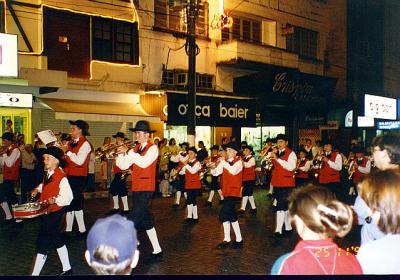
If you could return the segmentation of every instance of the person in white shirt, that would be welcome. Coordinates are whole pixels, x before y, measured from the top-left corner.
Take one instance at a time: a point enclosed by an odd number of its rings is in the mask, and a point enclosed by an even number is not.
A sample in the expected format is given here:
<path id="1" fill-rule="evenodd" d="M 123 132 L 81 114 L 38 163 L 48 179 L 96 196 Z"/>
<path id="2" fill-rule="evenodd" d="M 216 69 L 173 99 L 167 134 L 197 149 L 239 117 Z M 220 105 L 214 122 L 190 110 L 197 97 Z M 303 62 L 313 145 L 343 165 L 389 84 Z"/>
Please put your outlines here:
<path id="1" fill-rule="evenodd" d="M 72 275 L 72 269 L 69 260 L 68 251 L 64 241 L 60 230 L 65 212 L 65 206 L 69 205 L 73 199 L 73 194 L 67 178 L 63 171 L 59 166 L 63 162 L 64 154 L 60 148 L 52 146 L 47 149 L 43 156 L 45 167 L 47 172 L 43 181 L 37 188 L 32 191 L 32 198 L 41 193 L 39 202 L 48 204 L 48 214 L 42 215 L 40 229 L 37 240 L 37 253 L 33 270 L 31 275 L 39 275 L 44 265 L 50 250 L 51 249 L 56 249 L 62 264 L 62 271 L 59 275 Z"/>
<path id="2" fill-rule="evenodd" d="M 23 204 L 27 202 L 27 194 L 35 187 L 34 183 L 36 182 L 31 178 L 34 178 L 35 174 L 35 164 L 37 161 L 35 156 L 33 153 L 33 148 L 31 144 L 29 144 L 24 146 L 24 149 L 21 149 L 22 162 L 21 171 L 21 195 L 20 200 L 21 204 Z"/>
<path id="3" fill-rule="evenodd" d="M 242 157 L 243 165 L 243 179 L 242 200 L 241 207 L 239 210 L 239 214 L 244 214 L 246 209 L 247 203 L 249 200 L 251 207 L 251 213 L 256 215 L 257 211 L 253 194 L 253 189 L 255 186 L 255 181 L 256 177 L 255 170 L 256 163 L 253 154 L 253 147 L 246 145 L 242 146 L 243 154 L 243 159 Z"/>
<path id="4" fill-rule="evenodd" d="M 188 153 L 189 144 L 186 142 L 184 142 L 179 145 L 181 147 L 181 151 L 176 155 L 172 155 L 170 159 L 170 160 L 174 162 L 178 161 L 178 166 L 171 171 L 171 175 L 173 178 L 173 183 L 176 189 L 176 198 L 175 203 L 170 207 L 173 208 L 177 208 L 179 207 L 182 191 L 184 194 L 185 199 L 187 199 L 187 194 L 185 191 L 185 171 L 183 167 L 187 162 L 189 158 Z"/>

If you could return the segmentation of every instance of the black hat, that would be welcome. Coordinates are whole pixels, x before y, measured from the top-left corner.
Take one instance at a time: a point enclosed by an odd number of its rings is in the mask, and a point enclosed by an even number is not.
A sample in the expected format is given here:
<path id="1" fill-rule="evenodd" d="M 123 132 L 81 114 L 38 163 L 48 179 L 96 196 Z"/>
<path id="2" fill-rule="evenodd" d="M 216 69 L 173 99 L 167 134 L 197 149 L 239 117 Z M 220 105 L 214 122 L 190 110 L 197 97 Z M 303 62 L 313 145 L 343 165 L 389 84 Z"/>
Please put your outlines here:
<path id="1" fill-rule="evenodd" d="M 230 148 L 237 151 L 238 153 L 241 149 L 241 148 L 239 144 L 235 142 L 229 142 L 228 144 L 224 145 L 224 149 L 229 148 Z"/>
<path id="2" fill-rule="evenodd" d="M 179 146 L 181 147 L 185 145 L 185 146 L 189 147 L 190 146 L 188 142 L 182 142 L 184 143 L 180 143 Z"/>
<path id="3" fill-rule="evenodd" d="M 10 141 L 13 141 L 14 138 L 14 134 L 10 132 L 5 132 L 4 134 L 3 132 L 2 139 Z"/>
<path id="4" fill-rule="evenodd" d="M 286 135 L 284 134 L 278 134 L 276 137 L 276 141 L 281 140 L 288 141 L 288 139 Z"/>
<path id="5" fill-rule="evenodd" d="M 244 145 L 243 147 L 242 145 L 242 150 L 248 149 L 252 152 L 250 153 L 253 153 L 253 147 L 249 145 Z"/>
<path id="6" fill-rule="evenodd" d="M 155 130 L 151 130 L 150 128 L 150 124 L 149 122 L 144 120 L 139 120 L 141 121 L 136 122 L 136 124 L 134 128 L 129 128 L 129 130 L 134 132 L 138 131 L 142 131 L 146 132 L 151 133 L 155 132 Z"/>
<path id="7" fill-rule="evenodd" d="M 89 130 L 89 124 L 85 121 L 81 120 L 71 121 L 70 119 L 69 123 L 72 125 L 75 125 L 82 130 L 82 135 L 86 136 L 90 136 L 90 134 L 88 130 Z"/>
<path id="8" fill-rule="evenodd" d="M 220 146 L 218 145 L 213 145 L 210 150 L 219 150 Z"/>
<path id="9" fill-rule="evenodd" d="M 195 147 L 193 146 L 187 149 L 189 150 L 187 150 L 188 152 L 191 151 L 195 153 L 196 155 L 197 153 L 197 151 Z"/>
<path id="10" fill-rule="evenodd" d="M 111 136 L 114 138 L 119 138 L 128 139 L 124 136 L 126 135 L 122 132 L 118 132 L 114 135 Z"/>
<path id="11" fill-rule="evenodd" d="M 61 136 L 61 141 L 65 141 L 63 140 L 67 141 L 70 141 L 71 140 L 71 136 L 70 135 L 66 133 L 62 133 Z"/>
<path id="12" fill-rule="evenodd" d="M 51 146 L 44 150 L 43 154 L 46 154 L 51 155 L 60 161 L 60 165 L 64 160 L 64 154 L 63 150 L 55 146 Z"/>

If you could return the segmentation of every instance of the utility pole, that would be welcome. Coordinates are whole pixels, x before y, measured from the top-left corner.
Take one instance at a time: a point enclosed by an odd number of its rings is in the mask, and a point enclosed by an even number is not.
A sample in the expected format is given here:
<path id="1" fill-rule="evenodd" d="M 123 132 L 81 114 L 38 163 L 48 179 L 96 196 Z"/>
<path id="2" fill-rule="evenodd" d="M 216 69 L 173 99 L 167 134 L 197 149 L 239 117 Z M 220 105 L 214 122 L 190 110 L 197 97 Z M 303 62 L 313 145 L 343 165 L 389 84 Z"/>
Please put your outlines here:
<path id="1" fill-rule="evenodd" d="M 196 118 L 195 114 L 196 98 L 196 57 L 197 53 L 196 42 L 196 29 L 197 7 L 197 0 L 188 0 L 187 21 L 188 30 L 187 37 L 188 35 L 187 42 L 188 48 L 187 52 L 188 56 L 188 90 L 187 101 L 188 105 L 187 114 L 188 120 L 187 125 L 187 129 L 188 141 L 190 146 L 195 146 L 195 136 Z"/>

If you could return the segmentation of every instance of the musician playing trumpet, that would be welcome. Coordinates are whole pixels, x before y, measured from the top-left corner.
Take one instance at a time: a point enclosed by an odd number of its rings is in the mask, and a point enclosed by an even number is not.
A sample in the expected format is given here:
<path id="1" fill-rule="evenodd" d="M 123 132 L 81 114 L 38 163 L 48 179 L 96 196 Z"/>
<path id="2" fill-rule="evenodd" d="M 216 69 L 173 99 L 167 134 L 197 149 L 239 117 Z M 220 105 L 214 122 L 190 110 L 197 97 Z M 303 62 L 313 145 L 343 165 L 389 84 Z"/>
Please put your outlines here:
<path id="1" fill-rule="evenodd" d="M 335 193 L 336 197 L 338 200 L 342 199 L 342 192 L 340 182 L 340 172 L 342 168 L 342 159 L 341 155 L 337 152 L 333 151 L 332 144 L 328 142 L 324 146 L 324 152 L 322 155 L 322 166 L 319 173 L 318 179 L 320 184 L 328 188 Z"/>
<path id="2" fill-rule="evenodd" d="M 212 207 L 212 200 L 215 193 L 215 191 L 217 191 L 220 197 L 220 204 L 223 204 L 224 198 L 223 194 L 222 196 L 222 191 L 220 187 L 219 179 L 220 175 L 215 175 L 214 172 L 217 162 L 220 157 L 219 149 L 219 145 L 213 145 L 211 149 L 211 155 L 206 165 L 209 169 L 210 167 L 211 179 L 212 177 L 211 182 L 210 187 L 209 185 L 210 191 L 206 206 L 211 207 Z"/>
<path id="3" fill-rule="evenodd" d="M 301 186 L 307 184 L 310 180 L 309 175 L 309 171 L 311 167 L 311 161 L 307 159 L 308 154 L 306 150 L 304 149 L 299 151 L 299 158 L 297 161 L 297 165 L 295 171 L 295 176 L 296 186 Z"/>
<path id="4" fill-rule="evenodd" d="M 171 171 L 171 175 L 174 180 L 173 183 L 176 189 L 176 199 L 175 203 L 170 207 L 175 208 L 179 207 L 181 195 L 183 191 L 186 200 L 187 198 L 187 194 L 184 187 L 185 185 L 185 171 L 183 167 L 187 163 L 189 159 L 188 152 L 189 144 L 186 142 L 184 142 L 179 145 L 181 149 L 181 151 L 177 154 L 179 155 L 171 156 L 171 160 L 175 161 L 178 160 L 178 164 L 176 168 L 175 168 Z"/>
<path id="5" fill-rule="evenodd" d="M 368 157 L 365 157 L 364 154 L 363 148 L 359 146 L 355 146 L 353 150 L 355 154 L 355 158 L 350 162 L 349 169 L 349 177 L 352 181 L 352 187 L 350 188 L 349 195 L 356 195 L 356 187 L 363 179 L 366 175 L 370 173 L 371 169 L 371 162 Z"/>
<path id="6" fill-rule="evenodd" d="M 72 270 L 69 260 L 68 251 L 62 236 L 60 229 L 62 224 L 65 211 L 65 206 L 69 205 L 73 199 L 73 194 L 66 175 L 63 171 L 61 167 L 64 163 L 64 153 L 59 147 L 51 146 L 46 149 L 43 156 L 46 173 L 42 182 L 31 194 L 33 198 L 40 192 L 40 202 L 49 204 L 48 214 L 41 216 L 41 220 L 40 229 L 37 240 L 36 257 L 32 275 L 39 275 L 46 261 L 50 249 L 56 249 L 62 265 L 62 271 L 59 275 L 72 275 Z"/>

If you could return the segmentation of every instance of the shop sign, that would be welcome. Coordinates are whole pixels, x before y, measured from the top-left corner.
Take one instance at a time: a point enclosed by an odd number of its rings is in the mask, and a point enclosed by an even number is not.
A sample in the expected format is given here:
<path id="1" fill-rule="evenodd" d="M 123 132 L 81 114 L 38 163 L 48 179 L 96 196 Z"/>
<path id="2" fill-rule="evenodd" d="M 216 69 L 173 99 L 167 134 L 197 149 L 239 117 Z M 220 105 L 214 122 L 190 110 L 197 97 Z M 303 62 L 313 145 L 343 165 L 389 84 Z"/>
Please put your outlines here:
<path id="1" fill-rule="evenodd" d="M 229 127 L 233 126 L 244 127 L 256 127 L 256 100 L 248 98 L 243 99 L 226 97 L 220 97 L 201 95 L 196 95 L 196 105 L 195 109 L 196 121 L 196 125 L 201 126 L 225 126 Z M 167 123 L 171 125 L 187 125 L 187 107 L 187 94 L 168 93 L 167 97 L 168 103 L 168 119 Z"/>
<path id="2" fill-rule="evenodd" d="M 357 121 L 358 127 L 374 127 L 375 125 L 375 123 L 374 118 L 362 116 L 358 116 Z"/>
<path id="3" fill-rule="evenodd" d="M 0 93 L 0 107 L 19 107 L 32 108 L 32 94 L 27 94 L 7 93 Z"/>
<path id="4" fill-rule="evenodd" d="M 0 77 L 18 77 L 18 68 L 17 39 L 17 35 L 11 34 L 0 33 Z"/>
<path id="5" fill-rule="evenodd" d="M 319 128 L 321 130 L 335 130 L 339 129 L 339 122 L 337 121 L 329 121 L 328 123 L 324 125 L 320 125 Z"/>
<path id="6" fill-rule="evenodd" d="M 388 129 L 386 130 L 400 129 L 400 121 L 380 121 L 378 122 L 377 123 L 377 129 Z"/>
<path id="7" fill-rule="evenodd" d="M 387 97 L 365 94 L 364 103 L 365 116 L 374 118 L 383 119 L 396 120 L 397 114 L 397 106 L 396 99 L 392 98 L 387 98 Z"/>

